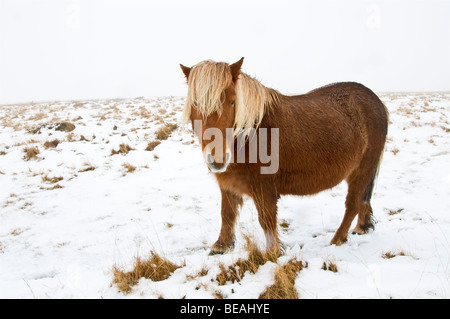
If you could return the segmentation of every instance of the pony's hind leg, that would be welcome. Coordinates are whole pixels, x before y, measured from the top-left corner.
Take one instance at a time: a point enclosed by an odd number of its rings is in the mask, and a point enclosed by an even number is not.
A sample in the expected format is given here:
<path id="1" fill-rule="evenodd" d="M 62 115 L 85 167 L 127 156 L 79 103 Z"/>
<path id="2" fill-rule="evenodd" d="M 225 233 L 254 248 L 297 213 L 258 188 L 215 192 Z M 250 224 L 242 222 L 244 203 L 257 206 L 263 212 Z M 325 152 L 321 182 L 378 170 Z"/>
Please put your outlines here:
<path id="1" fill-rule="evenodd" d="M 370 229 L 374 229 L 373 214 L 372 208 L 370 202 L 372 195 L 374 184 L 378 169 L 378 164 L 377 167 L 373 173 L 372 172 L 371 178 L 368 184 L 365 189 L 362 202 L 358 211 L 358 221 L 356 226 L 353 230 L 353 233 L 362 234 L 366 234 Z"/>
<path id="2" fill-rule="evenodd" d="M 347 241 L 348 232 L 352 222 L 357 214 L 359 210 L 361 205 L 361 200 L 357 198 L 360 197 L 358 193 L 351 189 L 349 184 L 349 190 L 347 196 L 345 205 L 346 209 L 345 214 L 340 226 L 336 232 L 334 236 L 331 241 L 331 244 L 338 246 L 342 245 L 343 243 Z"/>
<path id="3" fill-rule="evenodd" d="M 358 213 L 358 222 L 352 232 L 355 234 L 361 234 L 359 235 L 366 234 L 369 230 L 370 229 L 374 229 L 373 215 L 372 208 L 369 202 L 363 202 Z"/>
<path id="4" fill-rule="evenodd" d="M 372 215 L 372 209 L 370 203 L 374 180 L 376 175 L 376 163 L 365 169 L 359 169 L 350 175 L 347 180 L 348 186 L 348 192 L 345 204 L 346 208 L 345 214 L 342 222 L 331 242 L 331 244 L 340 245 L 346 241 L 349 229 L 356 215 L 358 214 L 358 221 L 356 226 L 353 231 L 354 233 L 363 234 L 367 233 L 368 229 L 373 228 Z M 362 167 L 368 167 L 363 165 Z"/>

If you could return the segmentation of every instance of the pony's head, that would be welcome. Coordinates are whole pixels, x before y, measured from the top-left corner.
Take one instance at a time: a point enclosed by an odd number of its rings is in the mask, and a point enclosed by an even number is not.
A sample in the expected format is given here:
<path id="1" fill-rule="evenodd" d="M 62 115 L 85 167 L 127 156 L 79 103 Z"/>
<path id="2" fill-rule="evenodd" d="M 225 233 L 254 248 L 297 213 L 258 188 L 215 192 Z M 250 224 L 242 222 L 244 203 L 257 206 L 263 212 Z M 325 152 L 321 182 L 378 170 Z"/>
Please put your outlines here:
<path id="1" fill-rule="evenodd" d="M 241 68 L 244 58 L 232 64 L 207 60 L 199 63 L 191 68 L 180 64 L 182 70 L 187 80 L 188 92 L 183 117 L 185 123 L 191 122 L 195 133 L 200 139 L 204 158 L 210 170 L 215 173 L 224 172 L 232 159 L 232 143 L 235 137 L 240 133 L 244 138 L 252 128 L 257 128 L 260 124 L 267 108 L 278 99 L 278 92 L 263 86 L 260 82 L 241 72 Z"/>
<path id="2" fill-rule="evenodd" d="M 190 121 L 195 133 L 200 139 L 202 146 L 203 155 L 206 163 L 212 172 L 224 172 L 231 160 L 232 155 L 231 144 L 226 138 L 227 134 L 227 129 L 234 128 L 236 101 L 236 83 L 240 73 L 240 69 L 243 62 L 243 58 L 235 63 L 230 65 L 222 62 L 204 61 L 199 63 L 191 68 L 180 65 L 186 77 L 188 85 L 188 93 L 185 110 L 183 116 L 186 122 Z"/>

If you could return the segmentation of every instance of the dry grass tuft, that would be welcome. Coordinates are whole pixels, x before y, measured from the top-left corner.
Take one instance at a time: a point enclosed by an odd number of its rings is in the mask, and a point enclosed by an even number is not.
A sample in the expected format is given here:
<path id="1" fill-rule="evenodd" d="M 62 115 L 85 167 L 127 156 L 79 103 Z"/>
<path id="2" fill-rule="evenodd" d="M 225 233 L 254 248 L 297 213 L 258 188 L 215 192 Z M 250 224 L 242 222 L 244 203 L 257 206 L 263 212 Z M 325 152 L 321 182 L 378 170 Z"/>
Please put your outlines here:
<path id="1" fill-rule="evenodd" d="M 47 175 L 41 177 L 43 182 L 46 182 L 51 184 L 55 184 L 63 180 L 63 177 L 50 177 Z"/>
<path id="2" fill-rule="evenodd" d="M 119 290 L 124 293 L 128 293 L 132 291 L 132 286 L 136 285 L 141 278 L 145 278 L 154 281 L 161 281 L 167 279 L 175 270 L 184 266 L 185 265 L 179 266 L 162 257 L 157 254 L 152 252 L 151 257 L 148 259 L 144 260 L 139 257 L 136 258 L 134 269 L 129 272 L 125 272 L 117 266 L 113 266 L 113 284 L 116 284 Z"/>
<path id="3" fill-rule="evenodd" d="M 91 165 L 87 165 L 86 167 L 79 170 L 80 174 L 82 172 L 86 172 L 95 170 L 96 168 L 96 167 Z"/>
<path id="4" fill-rule="evenodd" d="M 64 187 L 58 184 L 55 184 L 55 185 L 49 188 L 41 187 L 40 188 L 40 189 L 45 190 L 51 190 L 60 189 L 64 188 Z"/>
<path id="5" fill-rule="evenodd" d="M 407 256 L 407 255 L 404 251 L 400 251 L 396 252 L 388 251 L 389 252 L 384 252 L 381 257 L 385 259 L 390 259 L 399 256 Z"/>
<path id="6" fill-rule="evenodd" d="M 139 115 L 144 118 L 150 119 L 152 115 L 152 112 L 148 110 L 147 109 L 145 106 L 141 106 L 140 108 L 139 106 Z"/>
<path id="7" fill-rule="evenodd" d="M 388 214 L 389 216 L 393 216 L 403 212 L 404 210 L 404 208 L 401 208 L 397 209 L 388 209 Z"/>
<path id="8" fill-rule="evenodd" d="M 302 262 L 304 261 L 299 261 L 295 258 L 294 258 L 284 265 L 280 265 L 276 268 L 275 273 L 275 283 L 272 285 L 266 288 L 266 290 L 260 294 L 259 299 L 298 299 L 298 295 L 297 291 L 295 287 L 295 280 L 298 274 L 303 268 L 307 267 L 307 263 Z"/>
<path id="9" fill-rule="evenodd" d="M 146 151 L 153 151 L 155 147 L 159 145 L 162 142 L 158 141 L 151 141 L 153 142 L 149 142 L 145 150 Z"/>
<path id="10" fill-rule="evenodd" d="M 186 278 L 189 280 L 193 280 L 199 277 L 202 277 L 207 275 L 209 271 L 208 268 L 207 269 L 205 265 L 200 271 L 192 275 L 186 275 Z"/>
<path id="11" fill-rule="evenodd" d="M 338 270 L 336 263 L 328 260 L 327 260 L 323 262 L 322 269 L 326 271 L 330 271 L 336 273 Z"/>
<path id="12" fill-rule="evenodd" d="M 116 150 L 112 149 L 111 154 L 111 155 L 122 154 L 128 154 L 129 152 L 130 151 L 135 149 L 131 148 L 128 144 L 120 144 L 119 146 L 119 150 Z"/>
<path id="13" fill-rule="evenodd" d="M 217 275 L 216 279 L 219 285 L 224 285 L 228 282 L 239 282 L 247 271 L 253 274 L 257 272 L 259 266 L 264 265 L 268 261 L 276 262 L 278 257 L 278 253 L 272 252 L 261 252 L 253 241 L 250 240 L 249 237 L 245 237 L 246 241 L 246 245 L 245 247 L 248 253 L 247 259 L 240 259 L 231 265 L 227 268 L 222 264 L 219 265 L 221 272 Z"/>
<path id="14" fill-rule="evenodd" d="M 286 221 L 284 221 L 279 224 L 282 230 L 284 231 L 288 231 L 289 229 L 290 224 Z"/>
<path id="15" fill-rule="evenodd" d="M 178 126 L 177 124 L 173 124 L 169 123 L 159 129 L 155 134 L 157 140 L 166 140 L 171 134 L 174 130 L 178 128 Z"/>
<path id="16" fill-rule="evenodd" d="M 33 146 L 31 147 L 25 147 L 23 150 L 23 151 L 25 154 L 23 158 L 24 160 L 28 161 L 32 159 L 35 160 L 37 159 L 37 155 L 41 153 L 40 152 L 38 148 Z"/>
<path id="17" fill-rule="evenodd" d="M 75 125 L 69 122 L 60 122 L 62 123 L 58 123 L 55 128 L 56 131 L 70 132 L 74 130 L 75 129 Z"/>
<path id="18" fill-rule="evenodd" d="M 224 299 L 224 295 L 222 294 L 223 293 L 217 290 L 216 289 L 213 293 L 213 297 L 216 299 Z"/>
<path id="19" fill-rule="evenodd" d="M 56 148 L 61 141 L 59 139 L 55 139 L 52 141 L 46 141 L 44 144 L 44 148 L 47 149 L 52 148 Z"/>
<path id="20" fill-rule="evenodd" d="M 449 133 L 450 132 L 450 128 L 447 127 L 443 125 L 442 125 L 439 127 L 447 133 Z"/>
<path id="21" fill-rule="evenodd" d="M 136 169 L 136 167 L 128 163 L 123 163 L 123 165 L 122 165 L 126 170 L 126 172 L 131 173 L 135 171 Z"/>
<path id="22" fill-rule="evenodd" d="M 57 131 L 70 132 L 74 130 L 75 129 L 75 125 L 69 122 L 60 122 L 58 123 L 42 124 L 35 127 L 34 127 L 27 129 L 28 133 L 33 134 L 41 134 L 41 130 L 44 129 L 54 129 Z"/>

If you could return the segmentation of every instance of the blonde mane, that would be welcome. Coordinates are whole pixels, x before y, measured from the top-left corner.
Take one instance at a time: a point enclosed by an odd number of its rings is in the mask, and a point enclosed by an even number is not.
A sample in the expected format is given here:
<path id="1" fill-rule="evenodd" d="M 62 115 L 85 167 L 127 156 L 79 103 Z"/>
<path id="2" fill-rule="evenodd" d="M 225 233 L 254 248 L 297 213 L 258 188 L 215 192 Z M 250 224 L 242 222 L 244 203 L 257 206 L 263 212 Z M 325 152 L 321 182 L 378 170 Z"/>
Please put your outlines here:
<path id="1" fill-rule="evenodd" d="M 190 120 L 191 110 L 194 103 L 205 118 L 209 115 L 215 112 L 221 112 L 224 99 L 224 91 L 232 84 L 232 76 L 230 66 L 226 63 L 207 60 L 199 63 L 191 69 L 188 79 L 188 93 L 185 108 L 183 114 L 183 121 L 187 123 Z M 280 93 L 274 89 L 268 88 L 263 85 L 257 80 L 244 73 L 241 72 L 236 83 L 236 97 L 234 131 L 235 136 L 242 132 L 246 135 L 250 133 L 250 129 L 259 127 L 264 116 L 268 108 L 278 102 Z"/>

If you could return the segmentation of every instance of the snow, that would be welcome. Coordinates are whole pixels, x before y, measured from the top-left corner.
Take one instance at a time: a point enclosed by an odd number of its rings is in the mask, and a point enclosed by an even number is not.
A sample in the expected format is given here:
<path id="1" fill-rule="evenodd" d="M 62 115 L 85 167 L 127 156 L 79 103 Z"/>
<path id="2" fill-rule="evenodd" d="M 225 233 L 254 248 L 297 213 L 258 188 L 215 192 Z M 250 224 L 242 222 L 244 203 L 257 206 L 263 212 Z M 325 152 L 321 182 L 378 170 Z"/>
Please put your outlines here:
<path id="1" fill-rule="evenodd" d="M 328 244 L 343 218 L 346 183 L 311 197 L 283 197 L 279 204 L 279 223 L 286 222 L 288 227 L 280 227 L 281 239 L 288 247 L 277 263 L 267 262 L 254 274 L 246 273 L 242 281 L 219 286 L 215 280 L 220 264 L 229 265 L 246 255 L 243 236 L 248 235 L 264 248 L 264 238 L 253 203 L 246 199 L 237 226 L 237 244 L 233 251 L 221 256 L 208 256 L 210 246 L 216 241 L 220 228 L 220 193 L 215 181 L 203 162 L 201 151 L 188 128 L 180 127 L 152 151 L 145 151 L 148 142 L 155 140 L 154 132 L 165 123 L 178 123 L 185 100 L 181 97 L 141 98 L 117 100 L 73 101 L 20 105 L 0 106 L 0 298 L 213 298 L 218 291 L 226 298 L 256 298 L 272 283 L 275 267 L 294 257 L 308 262 L 308 267 L 299 272 L 295 284 L 300 298 L 450 298 L 450 125 L 448 116 L 450 109 L 450 93 L 382 93 L 381 97 L 390 111 L 389 137 L 372 202 L 376 223 L 375 230 L 366 235 L 350 235 L 347 243 L 338 247 Z M 181 266 L 168 279 L 158 282 L 142 278 L 128 295 L 120 292 L 113 283 L 113 265 L 131 269 L 136 256 L 148 256 L 152 250 Z M 45 124 L 68 121 L 77 125 L 73 132 L 60 132 Z M 24 160 L 24 147 L 37 146 L 40 151 L 36 159 Z M 134 148 L 127 154 L 110 155 L 122 142 Z M 326 260 L 336 264 L 338 272 L 325 271 L 321 267 Z M 43 143 L 57 138 L 61 141 L 56 148 L 45 149 Z M 386 252 L 405 254 L 390 259 L 382 258 Z M 124 162 L 136 166 L 135 172 L 129 172 L 123 167 Z M 40 133 L 32 134 L 28 130 L 43 125 Z M 209 269 L 206 276 L 195 276 L 204 268 Z M 55 184 L 48 180 L 54 177 L 63 178 Z"/>

